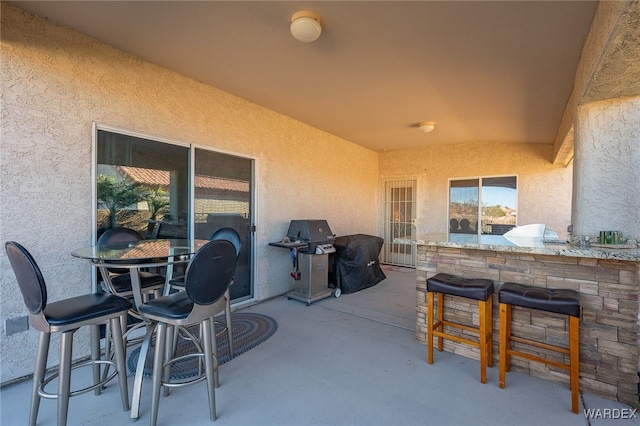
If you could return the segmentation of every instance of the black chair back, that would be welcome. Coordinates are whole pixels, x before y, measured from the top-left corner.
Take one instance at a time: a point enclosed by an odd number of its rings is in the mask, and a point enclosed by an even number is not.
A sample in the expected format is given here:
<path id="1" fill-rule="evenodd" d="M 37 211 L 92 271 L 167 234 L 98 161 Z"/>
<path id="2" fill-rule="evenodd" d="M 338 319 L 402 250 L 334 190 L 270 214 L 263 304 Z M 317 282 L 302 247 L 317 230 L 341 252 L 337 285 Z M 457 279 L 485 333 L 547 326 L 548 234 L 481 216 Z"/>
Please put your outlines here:
<path id="1" fill-rule="evenodd" d="M 136 242 L 142 240 L 143 238 L 138 232 L 132 229 L 121 227 L 117 228 L 112 228 L 104 232 L 98 239 L 97 244 L 98 246 L 105 245 L 115 245 Z M 109 272 L 120 274 L 128 273 L 130 271 L 125 268 L 108 268 Z M 114 261 L 109 263 L 117 264 L 119 261 Z M 124 261 L 124 263 L 132 263 L 128 261 Z"/>
<path id="2" fill-rule="evenodd" d="M 98 239 L 97 244 L 102 245 L 124 243 L 136 242 L 143 239 L 141 235 L 136 231 L 132 229 L 126 228 L 111 228 L 103 233 Z"/>
<path id="3" fill-rule="evenodd" d="M 14 272 L 26 306 L 30 313 L 35 315 L 39 314 L 45 309 L 47 302 L 47 292 L 45 282 L 41 272 L 36 262 L 29 252 L 21 244 L 11 241 L 5 243 L 5 247 L 8 258 Z"/>
<path id="4" fill-rule="evenodd" d="M 240 252 L 241 246 L 241 242 L 240 237 L 238 233 L 235 229 L 226 227 L 218 230 L 214 232 L 210 238 L 210 240 L 225 240 L 229 241 L 233 244 L 236 251 L 236 257 L 238 257 Z"/>
<path id="5" fill-rule="evenodd" d="M 234 245 L 230 241 L 224 240 L 215 240 L 209 242 L 196 253 L 188 264 L 185 277 L 185 287 L 188 297 L 195 303 L 199 305 L 208 305 L 217 301 L 225 294 L 234 275 L 236 262 L 236 253 Z"/>

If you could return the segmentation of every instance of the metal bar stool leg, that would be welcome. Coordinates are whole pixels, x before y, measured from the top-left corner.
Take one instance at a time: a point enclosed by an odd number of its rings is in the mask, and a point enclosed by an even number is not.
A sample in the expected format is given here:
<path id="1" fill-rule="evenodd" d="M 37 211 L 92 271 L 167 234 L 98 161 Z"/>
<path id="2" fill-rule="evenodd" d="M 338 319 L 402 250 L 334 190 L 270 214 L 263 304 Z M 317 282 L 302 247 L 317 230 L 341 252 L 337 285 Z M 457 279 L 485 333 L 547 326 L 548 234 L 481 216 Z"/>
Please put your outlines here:
<path id="1" fill-rule="evenodd" d="M 231 307 L 231 300 L 229 291 L 228 289 L 225 295 L 226 301 L 225 317 L 226 315 L 226 323 L 228 338 L 228 342 L 229 354 L 230 358 L 233 357 L 233 334 L 232 330 Z"/>
<path id="2" fill-rule="evenodd" d="M 31 405 L 29 419 L 30 426 L 36 426 L 37 418 L 41 398 L 39 394 L 39 389 L 44 380 L 46 369 L 46 364 L 48 356 L 50 340 L 51 335 L 48 333 L 40 332 L 36 360 L 34 375 L 33 374 L 32 388 Z"/>
<path id="3" fill-rule="evenodd" d="M 165 360 L 169 360 L 175 357 L 177 349 L 177 340 L 179 339 L 178 328 L 172 326 L 168 326 L 166 334 L 166 342 L 164 346 L 165 354 Z M 163 377 L 163 382 L 170 382 L 171 378 L 171 371 L 172 365 L 170 364 L 164 368 Z M 164 387 L 164 395 L 165 397 L 169 396 L 170 392 L 170 387 Z"/>
<path id="4" fill-rule="evenodd" d="M 212 352 L 213 358 L 215 362 L 215 367 L 213 371 L 215 379 L 216 388 L 220 387 L 219 372 L 219 364 L 217 350 L 217 335 L 215 332 L 215 318 L 211 316 L 211 320 L 210 324 L 212 332 L 211 336 Z M 215 415 L 215 410 L 214 413 Z"/>
<path id="5" fill-rule="evenodd" d="M 143 374 L 146 358 L 154 331 L 156 327 L 156 323 L 149 323 L 147 326 L 147 332 L 143 340 L 139 354 L 134 381 L 133 392 L 131 407 L 131 419 L 139 419 L 140 402 L 142 391 Z"/>
<path id="6" fill-rule="evenodd" d="M 100 360 L 101 356 L 100 343 L 100 325 L 91 325 L 90 328 L 91 354 L 91 360 L 96 361 Z M 93 363 L 92 367 L 93 371 L 93 376 L 94 384 L 100 383 L 101 379 L 101 365 L 97 363 Z M 94 391 L 95 395 L 100 395 L 101 391 L 101 387 L 97 387 Z M 105 366 L 105 375 L 108 371 L 108 368 Z M 108 357 L 108 352 L 105 352 L 105 357 Z M 108 334 L 106 340 L 104 341 L 108 341 Z M 108 332 L 108 326 L 107 329 Z"/>
<path id="7" fill-rule="evenodd" d="M 166 359 L 170 359 L 174 357 L 177 352 L 178 344 L 181 337 L 180 335 L 180 331 L 179 327 L 171 327 L 167 335 L 168 342 L 166 343 L 167 347 L 171 347 L 171 353 L 166 353 Z M 164 397 L 169 396 L 170 392 L 170 388 L 165 386 L 164 391 Z M 166 373 L 164 380 L 169 382 L 170 378 L 170 368 Z"/>
<path id="8" fill-rule="evenodd" d="M 130 409 L 128 393 L 128 389 L 126 365 L 126 358 L 124 346 L 124 341 L 122 333 L 121 322 L 122 317 L 110 319 L 110 324 L 112 332 L 112 337 L 115 355 L 114 356 L 117 370 L 122 402 L 124 412 Z"/>
<path id="9" fill-rule="evenodd" d="M 60 361 L 58 381 L 58 425 L 66 425 L 67 421 L 70 390 L 71 363 L 73 343 L 73 335 L 75 330 L 61 333 L 60 354 Z"/>
<path id="10" fill-rule="evenodd" d="M 163 370 L 162 366 L 164 362 L 165 346 L 165 341 L 167 325 L 163 323 L 159 323 L 156 332 L 156 340 L 152 378 L 152 401 L 150 423 L 151 426 L 156 425 L 157 421 L 160 395 L 162 382 Z"/>
<path id="11" fill-rule="evenodd" d="M 216 340 L 215 337 L 215 322 L 212 317 L 203 321 L 203 347 L 205 362 L 205 370 L 210 414 L 210 418 L 212 421 L 216 421 L 215 389 L 219 385 L 216 380 L 217 366 L 217 360 L 214 354 L 213 349 Z"/>
<path id="12" fill-rule="evenodd" d="M 210 333 L 211 331 L 210 339 L 211 343 L 212 355 L 216 360 L 218 359 L 217 342 L 217 334 L 215 328 L 215 317 L 211 317 L 210 320 L 211 321 L 210 326 Z M 213 372 L 214 379 L 216 388 L 220 387 L 219 373 L 219 369 L 217 367 Z M 204 328 L 204 321 L 201 326 Z M 206 362 L 205 364 L 205 372 L 206 370 Z"/>
<path id="13" fill-rule="evenodd" d="M 105 327 L 105 359 L 109 360 L 111 356 L 111 340 L 108 336 L 112 336 L 111 327 L 111 320 Z M 105 368 L 102 374 L 102 379 L 105 380 L 108 375 L 108 368 Z M 96 395 L 99 394 L 100 389 L 96 389 Z M 117 325 L 120 326 L 120 323 Z"/>

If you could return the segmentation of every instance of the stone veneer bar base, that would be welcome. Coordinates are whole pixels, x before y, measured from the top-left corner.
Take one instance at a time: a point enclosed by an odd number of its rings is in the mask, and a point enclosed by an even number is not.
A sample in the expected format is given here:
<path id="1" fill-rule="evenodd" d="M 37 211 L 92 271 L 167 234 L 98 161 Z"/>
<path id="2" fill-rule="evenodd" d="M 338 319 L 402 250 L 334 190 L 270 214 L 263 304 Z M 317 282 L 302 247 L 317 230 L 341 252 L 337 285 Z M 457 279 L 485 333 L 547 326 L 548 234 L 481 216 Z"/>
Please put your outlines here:
<path id="1" fill-rule="evenodd" d="M 426 279 L 436 273 L 443 272 L 469 277 L 488 278 L 497 282 L 493 306 L 498 306 L 498 289 L 502 283 L 510 281 L 550 288 L 566 288 L 580 291 L 582 314 L 580 320 L 580 390 L 602 397 L 632 404 L 638 402 L 638 371 L 640 356 L 638 341 L 638 326 L 640 278 L 640 264 L 634 261 L 524 253 L 445 247 L 417 244 L 417 313 L 416 336 L 419 341 L 426 342 L 427 326 Z M 512 329 L 514 334 L 558 345 L 568 345 L 568 326 L 563 316 L 514 307 Z M 566 371 L 524 359 L 513 358 L 510 369 L 568 385 L 569 379 Z M 448 301 L 445 319 L 478 325 L 477 305 L 462 298 L 454 298 L 453 303 Z M 445 341 L 444 350 L 479 360 L 477 349 L 451 341 Z M 494 366 L 498 363 L 499 310 L 494 308 Z M 561 356 L 545 351 L 544 357 Z M 528 349 L 532 354 L 543 350 Z"/>

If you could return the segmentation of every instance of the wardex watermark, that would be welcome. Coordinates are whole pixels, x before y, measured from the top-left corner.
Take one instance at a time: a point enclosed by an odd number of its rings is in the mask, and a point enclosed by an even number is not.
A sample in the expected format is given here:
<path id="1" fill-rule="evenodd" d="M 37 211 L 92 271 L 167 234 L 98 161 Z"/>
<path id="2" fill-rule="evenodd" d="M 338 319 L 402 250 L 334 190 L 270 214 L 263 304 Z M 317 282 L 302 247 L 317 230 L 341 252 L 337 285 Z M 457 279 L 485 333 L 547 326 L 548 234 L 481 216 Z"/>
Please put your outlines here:
<path id="1" fill-rule="evenodd" d="M 585 418 L 590 419 L 636 419 L 637 409 L 629 408 L 605 408 L 603 409 L 598 408 L 594 409 L 583 409 Z"/>

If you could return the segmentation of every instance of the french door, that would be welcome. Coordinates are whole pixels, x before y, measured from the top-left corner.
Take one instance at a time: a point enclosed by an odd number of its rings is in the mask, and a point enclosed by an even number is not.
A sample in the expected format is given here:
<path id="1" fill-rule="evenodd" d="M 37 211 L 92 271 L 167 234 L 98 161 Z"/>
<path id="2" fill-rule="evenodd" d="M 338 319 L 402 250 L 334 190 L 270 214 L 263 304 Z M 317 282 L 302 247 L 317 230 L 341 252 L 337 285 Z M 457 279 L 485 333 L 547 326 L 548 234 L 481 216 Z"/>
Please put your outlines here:
<path id="1" fill-rule="evenodd" d="M 397 240 L 415 240 L 416 194 L 416 180 L 404 179 L 402 180 L 390 180 L 383 182 L 384 191 L 383 202 L 383 219 L 382 223 L 384 243 L 382 253 L 382 263 L 399 266 L 410 267 L 416 267 L 416 245 L 409 242 L 401 242 Z"/>

